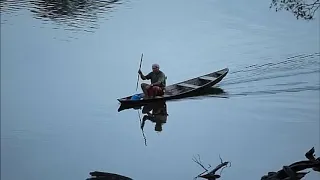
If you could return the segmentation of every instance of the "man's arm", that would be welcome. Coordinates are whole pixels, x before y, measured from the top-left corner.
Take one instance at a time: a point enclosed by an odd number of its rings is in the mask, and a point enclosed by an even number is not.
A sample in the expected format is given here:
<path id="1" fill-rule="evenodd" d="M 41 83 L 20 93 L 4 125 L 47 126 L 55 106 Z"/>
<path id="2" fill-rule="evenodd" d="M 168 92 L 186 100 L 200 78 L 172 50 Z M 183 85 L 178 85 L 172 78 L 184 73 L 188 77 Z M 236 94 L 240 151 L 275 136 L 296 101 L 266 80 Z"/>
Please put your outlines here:
<path id="1" fill-rule="evenodd" d="M 145 77 L 141 71 L 140 69 L 138 72 L 139 73 L 142 80 L 150 79 L 150 73 L 147 75 Z"/>
<path id="2" fill-rule="evenodd" d="M 142 80 L 146 80 L 146 78 L 141 72 L 140 76 Z"/>

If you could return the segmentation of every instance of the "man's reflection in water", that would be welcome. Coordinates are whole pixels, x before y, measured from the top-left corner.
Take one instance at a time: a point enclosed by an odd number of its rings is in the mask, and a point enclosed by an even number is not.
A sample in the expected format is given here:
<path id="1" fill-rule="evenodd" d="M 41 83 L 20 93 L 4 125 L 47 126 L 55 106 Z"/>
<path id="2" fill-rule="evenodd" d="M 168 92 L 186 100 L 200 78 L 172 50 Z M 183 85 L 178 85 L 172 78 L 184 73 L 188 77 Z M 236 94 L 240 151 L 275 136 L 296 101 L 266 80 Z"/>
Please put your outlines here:
<path id="1" fill-rule="evenodd" d="M 142 130 L 144 126 L 146 121 L 149 120 L 154 123 L 155 123 L 155 131 L 160 132 L 162 131 L 162 126 L 165 122 L 166 124 L 168 114 L 167 113 L 167 107 L 165 102 L 158 102 L 156 103 L 150 104 L 143 107 L 142 112 L 144 114 L 142 122 L 141 126 Z"/>

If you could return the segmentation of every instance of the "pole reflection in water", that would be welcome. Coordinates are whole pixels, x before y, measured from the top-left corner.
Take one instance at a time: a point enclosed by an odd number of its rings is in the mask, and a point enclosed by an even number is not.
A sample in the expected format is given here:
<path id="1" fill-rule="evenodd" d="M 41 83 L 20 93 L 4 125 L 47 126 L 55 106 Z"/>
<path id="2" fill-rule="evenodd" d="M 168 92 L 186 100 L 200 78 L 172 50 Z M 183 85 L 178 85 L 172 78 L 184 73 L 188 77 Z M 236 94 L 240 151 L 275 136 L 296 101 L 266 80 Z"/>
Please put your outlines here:
<path id="1" fill-rule="evenodd" d="M 173 100 L 170 100 L 166 101 L 162 100 L 158 100 L 153 102 L 147 103 L 141 101 L 141 104 L 139 104 L 139 99 L 135 105 L 121 104 L 119 108 L 118 107 L 118 112 L 122 112 L 121 111 L 130 109 L 137 110 L 140 122 L 140 127 L 142 131 L 142 134 L 144 138 L 145 144 L 147 147 L 146 138 L 144 133 L 144 129 L 145 125 L 148 121 L 154 124 L 154 130 L 159 133 L 163 131 L 163 125 L 168 122 L 167 121 L 168 116 L 169 116 L 167 108 L 167 102 L 170 101 L 181 101 L 182 99 L 177 99 Z M 196 92 L 187 97 L 183 99 L 202 99 L 211 97 L 211 98 L 215 97 L 220 98 L 227 98 L 226 94 L 227 94 L 224 90 L 218 87 L 212 87 L 198 92 Z M 142 118 L 140 112 L 140 111 L 140 109 L 143 116 Z"/>
<path id="2" fill-rule="evenodd" d="M 167 106 L 165 101 L 158 101 L 160 102 L 150 103 L 143 106 L 138 106 L 132 107 L 130 108 L 138 110 L 138 114 L 140 122 L 140 126 L 144 140 L 145 146 L 147 146 L 146 137 L 144 132 L 144 128 L 146 121 L 150 120 L 149 121 L 155 124 L 155 126 L 154 130 L 157 132 L 161 132 L 162 130 L 162 125 L 166 123 L 168 114 L 167 111 Z M 141 119 L 140 109 L 142 109 L 141 111 L 143 115 L 143 116 Z"/>

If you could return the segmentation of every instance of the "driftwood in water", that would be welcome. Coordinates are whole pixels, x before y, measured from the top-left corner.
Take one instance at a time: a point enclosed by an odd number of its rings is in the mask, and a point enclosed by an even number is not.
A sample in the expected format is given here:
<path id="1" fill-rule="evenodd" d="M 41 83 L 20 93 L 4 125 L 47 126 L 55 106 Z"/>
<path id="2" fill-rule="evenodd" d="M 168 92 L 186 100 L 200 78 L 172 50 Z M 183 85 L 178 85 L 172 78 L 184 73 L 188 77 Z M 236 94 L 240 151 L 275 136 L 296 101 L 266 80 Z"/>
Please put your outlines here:
<path id="1" fill-rule="evenodd" d="M 206 168 L 204 166 L 201 162 L 200 157 L 198 154 L 198 158 L 197 160 L 194 156 L 193 161 L 195 162 L 202 167 L 205 171 L 201 173 L 193 179 L 195 179 L 199 177 L 210 180 L 215 180 L 221 177 L 221 174 L 224 168 L 230 163 L 230 167 L 231 165 L 231 163 L 227 161 L 225 162 L 224 163 L 219 155 L 219 157 L 221 162 L 220 164 L 215 167 L 217 168 L 215 168 L 209 172 L 207 171 L 210 171 Z M 221 169 L 221 170 L 219 175 L 215 173 L 220 169 Z M 208 168 L 210 168 L 211 167 L 210 163 Z M 204 174 L 205 173 L 207 174 Z"/>
<path id="2" fill-rule="evenodd" d="M 125 176 L 112 173 L 103 172 L 97 171 L 96 171 L 88 173 L 93 177 L 91 177 L 86 180 L 133 180 L 130 178 Z"/>
<path id="3" fill-rule="evenodd" d="M 261 180 L 299 180 L 303 178 L 304 176 L 310 172 L 299 172 L 307 169 L 311 169 L 315 171 L 320 172 L 320 157 L 316 158 L 315 157 L 314 152 L 315 152 L 314 148 L 311 148 L 305 155 L 305 156 L 308 160 L 299 161 L 292 164 L 288 166 L 283 166 L 283 168 L 277 172 L 269 172 L 268 174 L 261 177 Z"/>

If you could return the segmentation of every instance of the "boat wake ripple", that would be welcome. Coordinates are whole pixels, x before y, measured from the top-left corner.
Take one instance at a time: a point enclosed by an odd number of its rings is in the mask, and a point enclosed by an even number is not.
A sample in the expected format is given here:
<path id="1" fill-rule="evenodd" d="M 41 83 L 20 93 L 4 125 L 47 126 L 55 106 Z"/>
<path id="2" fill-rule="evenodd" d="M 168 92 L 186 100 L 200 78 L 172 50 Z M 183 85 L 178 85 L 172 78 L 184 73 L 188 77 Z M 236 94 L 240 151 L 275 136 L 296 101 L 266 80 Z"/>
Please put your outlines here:
<path id="1" fill-rule="evenodd" d="M 313 54 L 305 54 L 289 57 L 284 60 L 277 62 L 273 62 L 262 64 L 256 64 L 245 67 L 245 68 L 234 71 L 230 70 L 229 75 L 218 86 L 226 91 L 227 91 L 228 96 L 258 95 L 279 93 L 288 92 L 315 91 L 320 91 L 320 53 L 315 53 Z"/>

